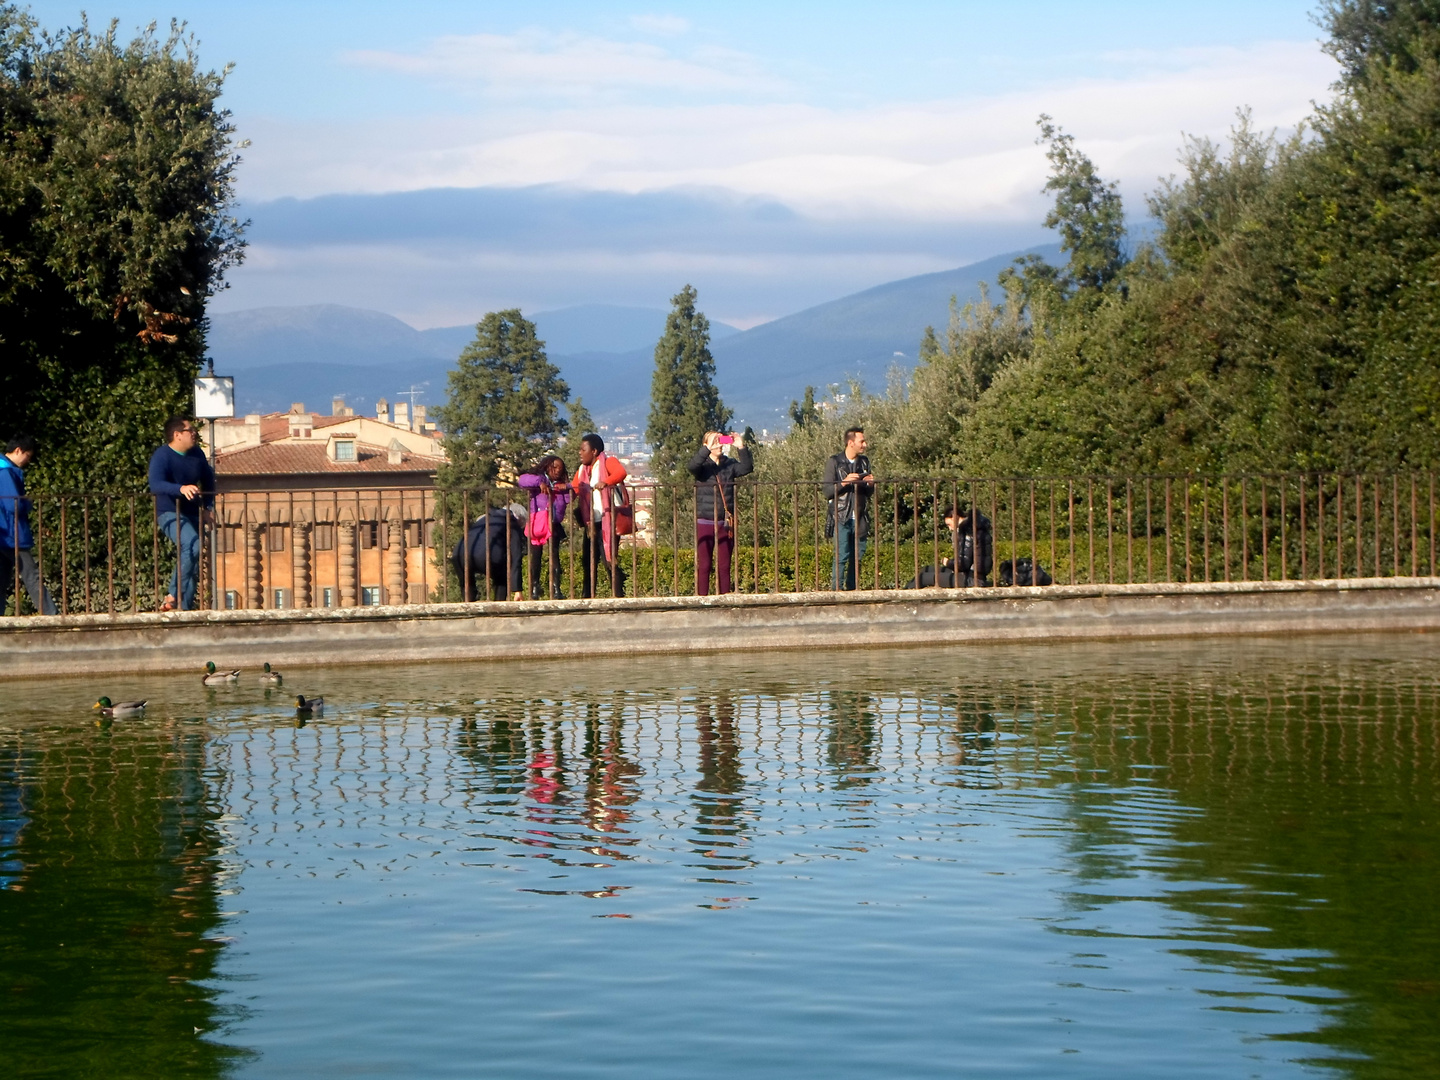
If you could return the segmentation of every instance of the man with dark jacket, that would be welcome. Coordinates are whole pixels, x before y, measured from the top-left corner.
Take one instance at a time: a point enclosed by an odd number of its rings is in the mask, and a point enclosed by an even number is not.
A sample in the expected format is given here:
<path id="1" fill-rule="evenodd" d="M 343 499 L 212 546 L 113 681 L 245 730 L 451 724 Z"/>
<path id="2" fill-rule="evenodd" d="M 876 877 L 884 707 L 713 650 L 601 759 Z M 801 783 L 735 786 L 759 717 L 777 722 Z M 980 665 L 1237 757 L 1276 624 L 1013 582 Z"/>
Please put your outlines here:
<path id="1" fill-rule="evenodd" d="M 33 437 L 21 435 L 11 439 L 0 462 L 0 613 L 3 613 L 17 578 L 22 581 L 37 611 L 46 615 L 57 614 L 56 605 L 44 586 L 33 550 L 34 542 L 30 519 L 31 504 L 25 496 L 24 468 L 28 466 L 35 456 L 37 445 Z M 16 595 L 16 613 L 20 613 L 18 591 Z"/>
<path id="2" fill-rule="evenodd" d="M 732 592 L 731 563 L 734 542 L 735 502 L 735 479 L 753 472 L 753 458 L 741 436 L 729 436 L 713 431 L 708 433 L 687 466 L 696 483 L 696 509 L 697 595 L 708 595 L 712 561 L 716 564 L 717 595 Z"/>
<path id="3" fill-rule="evenodd" d="M 488 579 L 490 586 L 490 598 L 497 601 L 505 598 L 507 578 L 511 600 L 522 599 L 522 565 L 530 543 L 523 530 L 529 513 L 521 503 L 490 509 L 486 515 L 477 519 L 453 551 L 451 561 L 467 602 L 477 600 L 479 582 Z"/>
<path id="4" fill-rule="evenodd" d="M 178 603 L 181 610 L 194 610 L 199 577 L 200 537 L 202 510 L 207 521 L 214 504 L 215 477 L 207 458 L 199 446 L 199 432 L 192 420 L 176 415 L 168 421 L 164 430 L 165 444 L 156 449 L 150 460 L 148 474 L 150 492 L 155 496 L 158 529 L 177 546 L 177 564 L 171 580 L 169 593 L 159 607 L 161 611 L 173 610 Z"/>
<path id="5" fill-rule="evenodd" d="M 855 590 L 858 565 L 863 559 L 866 542 L 871 530 L 871 499 L 876 485 L 866 451 L 868 447 L 864 430 L 856 427 L 845 432 L 845 449 L 828 459 L 824 472 L 823 492 L 828 501 L 826 535 L 835 539 L 835 557 L 832 575 L 832 589 Z"/>
<path id="6" fill-rule="evenodd" d="M 937 575 L 935 566 L 924 566 L 917 578 L 912 578 L 904 587 L 908 589 L 938 586 L 942 588 L 960 588 L 990 585 L 988 578 L 993 566 L 993 529 L 990 520 L 978 510 L 970 512 L 952 504 L 946 511 L 944 521 L 950 533 L 954 557 L 943 559 Z"/>

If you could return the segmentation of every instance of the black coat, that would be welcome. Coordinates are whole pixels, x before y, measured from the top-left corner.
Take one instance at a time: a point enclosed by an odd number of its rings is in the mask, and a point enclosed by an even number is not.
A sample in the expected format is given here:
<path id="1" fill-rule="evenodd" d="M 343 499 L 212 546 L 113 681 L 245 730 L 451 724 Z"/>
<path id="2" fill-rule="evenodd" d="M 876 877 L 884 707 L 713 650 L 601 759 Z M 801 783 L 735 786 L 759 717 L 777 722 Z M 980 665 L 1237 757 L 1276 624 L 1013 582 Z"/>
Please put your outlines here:
<path id="1" fill-rule="evenodd" d="M 842 483 L 842 478 L 852 472 L 862 475 L 872 475 L 873 471 L 867 456 L 862 453 L 852 464 L 841 451 L 827 460 L 823 480 L 823 492 L 828 501 L 827 510 L 826 535 L 833 536 L 836 521 L 856 520 L 856 539 L 867 539 L 871 529 L 870 503 L 875 487 L 873 482 Z"/>
<path id="2" fill-rule="evenodd" d="M 524 557 L 529 549 L 529 541 L 519 520 L 503 508 L 494 508 L 472 525 L 465 538 L 457 543 L 452 554 L 451 562 L 463 588 L 466 578 L 466 546 L 470 552 L 470 580 L 466 595 L 467 601 L 476 599 L 478 581 L 487 579 L 491 582 L 492 594 L 503 590 L 508 563 L 509 591 L 521 592 L 521 571 Z"/>
<path id="3" fill-rule="evenodd" d="M 728 518 L 733 520 L 736 508 L 734 480 L 747 475 L 753 471 L 753 456 L 747 448 L 735 449 L 735 457 L 722 456 L 718 463 L 712 459 L 708 448 L 702 444 L 688 464 L 688 470 L 697 482 L 696 495 L 696 521 L 701 522 L 724 521 Z"/>

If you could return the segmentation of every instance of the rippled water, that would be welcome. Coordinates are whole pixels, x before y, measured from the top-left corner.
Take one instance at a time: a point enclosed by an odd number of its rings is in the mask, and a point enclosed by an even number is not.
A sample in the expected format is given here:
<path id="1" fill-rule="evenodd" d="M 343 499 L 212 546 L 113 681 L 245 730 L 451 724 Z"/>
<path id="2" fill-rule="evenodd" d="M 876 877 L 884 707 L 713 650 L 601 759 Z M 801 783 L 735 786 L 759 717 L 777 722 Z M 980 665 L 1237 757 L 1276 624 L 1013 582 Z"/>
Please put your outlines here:
<path id="1" fill-rule="evenodd" d="M 289 699 L 252 681 L 216 691 L 170 676 L 5 684 L 0 722 L 0 1040 L 10 1072 L 31 1076 L 827 1077 L 1415 1077 L 1440 1073 L 1439 639 L 1387 638 L 819 653 L 296 672 L 285 689 L 326 696 L 327 713 L 297 728 Z M 100 695 L 150 698 L 146 719 L 97 726 L 87 707 Z"/>

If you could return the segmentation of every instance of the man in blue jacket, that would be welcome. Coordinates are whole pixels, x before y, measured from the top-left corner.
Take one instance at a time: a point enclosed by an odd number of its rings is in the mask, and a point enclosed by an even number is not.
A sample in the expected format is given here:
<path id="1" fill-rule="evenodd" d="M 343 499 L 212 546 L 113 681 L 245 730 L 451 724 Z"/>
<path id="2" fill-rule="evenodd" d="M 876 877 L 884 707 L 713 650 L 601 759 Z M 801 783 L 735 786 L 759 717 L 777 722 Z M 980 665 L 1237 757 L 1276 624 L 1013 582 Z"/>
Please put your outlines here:
<path id="1" fill-rule="evenodd" d="M 24 469 L 35 457 L 37 446 L 33 437 L 21 435 L 11 439 L 0 462 L 0 612 L 4 611 L 15 583 L 17 570 L 34 605 L 41 614 L 52 615 L 57 613 L 56 605 L 43 584 L 33 550 L 34 542 L 30 519 L 30 502 L 25 497 Z"/>
<path id="2" fill-rule="evenodd" d="M 178 416 L 170 418 L 165 427 L 166 443 L 153 453 L 149 465 L 149 490 L 156 496 L 157 524 L 161 532 L 177 545 L 177 567 L 171 579 L 170 591 L 160 606 L 161 611 L 173 610 L 178 602 L 181 610 L 194 609 L 199 576 L 200 530 L 202 506 L 207 519 L 214 503 L 215 477 L 208 461 L 198 445 L 199 432 L 192 420 Z"/>

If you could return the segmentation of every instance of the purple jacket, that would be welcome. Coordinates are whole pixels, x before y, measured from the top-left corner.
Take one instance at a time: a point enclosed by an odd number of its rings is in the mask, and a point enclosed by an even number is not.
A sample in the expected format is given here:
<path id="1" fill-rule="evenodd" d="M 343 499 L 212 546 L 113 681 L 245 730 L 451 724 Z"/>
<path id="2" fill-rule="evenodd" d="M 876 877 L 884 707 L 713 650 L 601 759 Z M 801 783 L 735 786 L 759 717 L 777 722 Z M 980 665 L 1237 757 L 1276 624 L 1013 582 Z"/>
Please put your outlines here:
<path id="1" fill-rule="evenodd" d="M 518 485 L 531 492 L 529 511 L 532 515 L 544 512 L 548 502 L 553 524 L 563 524 L 565 513 L 572 497 L 567 484 L 565 490 L 548 494 L 541 488 L 543 478 L 540 474 L 529 473 L 518 476 Z"/>

